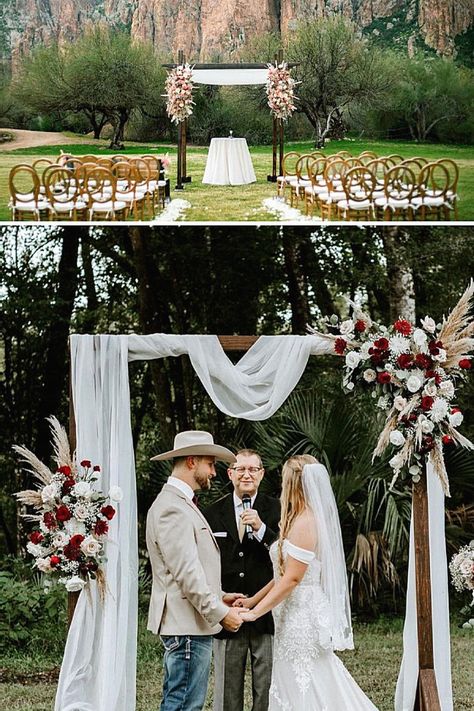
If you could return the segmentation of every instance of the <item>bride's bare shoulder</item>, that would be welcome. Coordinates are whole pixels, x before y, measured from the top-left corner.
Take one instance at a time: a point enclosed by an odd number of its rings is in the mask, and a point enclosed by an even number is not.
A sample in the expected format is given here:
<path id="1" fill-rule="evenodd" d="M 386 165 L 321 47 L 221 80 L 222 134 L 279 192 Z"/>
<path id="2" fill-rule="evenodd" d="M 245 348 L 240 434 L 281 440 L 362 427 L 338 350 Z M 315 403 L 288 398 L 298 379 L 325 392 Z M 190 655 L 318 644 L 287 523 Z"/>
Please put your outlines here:
<path id="1" fill-rule="evenodd" d="M 296 546 L 310 550 L 314 550 L 316 545 L 316 527 L 313 513 L 309 509 L 305 509 L 294 521 L 288 536 L 288 540 Z"/>

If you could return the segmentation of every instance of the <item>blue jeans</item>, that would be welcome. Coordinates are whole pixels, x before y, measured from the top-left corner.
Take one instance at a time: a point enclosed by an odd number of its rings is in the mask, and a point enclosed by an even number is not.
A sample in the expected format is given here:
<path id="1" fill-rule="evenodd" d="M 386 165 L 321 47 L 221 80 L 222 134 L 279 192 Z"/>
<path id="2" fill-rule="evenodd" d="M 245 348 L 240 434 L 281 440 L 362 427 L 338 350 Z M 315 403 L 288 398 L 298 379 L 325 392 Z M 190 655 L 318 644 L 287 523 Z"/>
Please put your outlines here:
<path id="1" fill-rule="evenodd" d="M 165 651 L 163 662 L 164 669 L 163 696 L 160 711 L 201 711 L 204 705 L 206 697 L 210 667 L 213 636 L 161 636 Z"/>

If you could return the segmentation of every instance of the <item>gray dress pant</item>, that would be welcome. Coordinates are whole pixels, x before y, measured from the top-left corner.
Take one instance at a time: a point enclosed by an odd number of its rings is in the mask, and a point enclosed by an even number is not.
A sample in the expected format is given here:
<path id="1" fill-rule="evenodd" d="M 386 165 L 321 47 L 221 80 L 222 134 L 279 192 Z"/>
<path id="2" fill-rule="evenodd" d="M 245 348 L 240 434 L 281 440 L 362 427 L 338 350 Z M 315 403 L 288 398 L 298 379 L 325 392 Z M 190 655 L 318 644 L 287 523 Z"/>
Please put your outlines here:
<path id="1" fill-rule="evenodd" d="M 271 679 L 273 652 L 273 635 L 256 633 L 251 623 L 244 624 L 236 634 L 226 639 L 214 639 L 214 696 L 213 711 L 244 711 L 244 684 L 247 654 L 250 653 L 250 660 L 252 675 L 252 689 L 253 703 L 251 707 L 251 711 L 268 711 L 268 698 Z"/>

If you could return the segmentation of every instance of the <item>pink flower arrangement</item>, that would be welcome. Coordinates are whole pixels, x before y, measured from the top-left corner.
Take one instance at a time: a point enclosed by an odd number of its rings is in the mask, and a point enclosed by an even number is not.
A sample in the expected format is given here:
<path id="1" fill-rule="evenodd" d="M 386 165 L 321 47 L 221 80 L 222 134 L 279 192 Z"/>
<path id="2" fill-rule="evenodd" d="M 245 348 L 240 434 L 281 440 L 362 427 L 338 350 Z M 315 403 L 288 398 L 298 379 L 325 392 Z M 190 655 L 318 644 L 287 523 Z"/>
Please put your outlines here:
<path id="1" fill-rule="evenodd" d="M 194 103 L 192 97 L 193 88 L 192 73 L 192 67 L 187 64 L 178 66 L 169 73 L 165 83 L 167 102 L 167 113 L 173 123 L 178 124 L 182 122 L 192 115 Z"/>
<path id="2" fill-rule="evenodd" d="M 290 72 L 286 63 L 280 64 L 268 64 L 268 77 L 266 85 L 266 91 L 268 99 L 268 105 L 275 118 L 284 120 L 288 120 L 296 109 L 294 92 L 295 80 L 291 77 Z"/>
<path id="3" fill-rule="evenodd" d="M 456 430 L 463 422 L 463 415 L 456 403 L 456 383 L 468 376 L 472 363 L 470 354 L 474 349 L 474 321 L 470 318 L 469 311 L 474 293 L 474 283 L 472 282 L 450 315 L 438 325 L 429 315 L 422 319 L 419 327 L 405 319 L 399 318 L 389 327 L 379 325 L 353 303 L 353 315 L 340 323 L 336 316 L 328 320 L 329 328 L 336 330 L 335 334 L 318 334 L 332 340 L 335 353 L 344 357 L 343 387 L 347 393 L 355 391 L 356 387 L 370 390 L 377 407 L 385 413 L 386 419 L 373 455 L 380 456 L 390 445 L 395 449 L 389 463 L 394 473 L 393 482 L 401 474 L 409 474 L 415 483 L 420 480 L 424 458 L 430 454 L 432 463 L 442 483 L 445 493 L 449 496 L 449 486 L 442 448 L 457 444 L 474 450 L 474 445 Z"/>

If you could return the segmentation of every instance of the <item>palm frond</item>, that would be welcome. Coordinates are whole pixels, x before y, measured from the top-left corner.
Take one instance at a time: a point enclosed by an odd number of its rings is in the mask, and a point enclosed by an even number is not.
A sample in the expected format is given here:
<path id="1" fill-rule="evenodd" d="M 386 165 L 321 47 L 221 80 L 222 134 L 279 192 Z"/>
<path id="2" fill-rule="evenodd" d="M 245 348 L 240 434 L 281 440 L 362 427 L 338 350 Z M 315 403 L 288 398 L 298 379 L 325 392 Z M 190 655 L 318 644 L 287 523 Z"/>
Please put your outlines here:
<path id="1" fill-rule="evenodd" d="M 55 463 L 59 466 L 66 465 L 72 469 L 74 469 L 74 465 L 67 433 L 65 429 L 54 416 L 49 416 L 47 420 L 50 426 L 52 437 L 52 443 Z"/>
<path id="2" fill-rule="evenodd" d="M 438 337 L 441 340 L 449 355 L 450 349 L 459 336 L 468 325 L 471 320 L 469 313 L 471 305 L 471 300 L 474 294 L 474 279 L 470 283 L 451 312 L 448 317 L 443 319 L 442 327 Z"/>
<path id="3" fill-rule="evenodd" d="M 52 479 L 52 473 L 48 467 L 36 457 L 36 455 L 26 448 L 18 445 L 13 445 L 13 449 L 19 456 L 21 461 L 30 466 L 26 470 L 34 476 L 41 484 L 46 485 L 50 484 Z"/>

